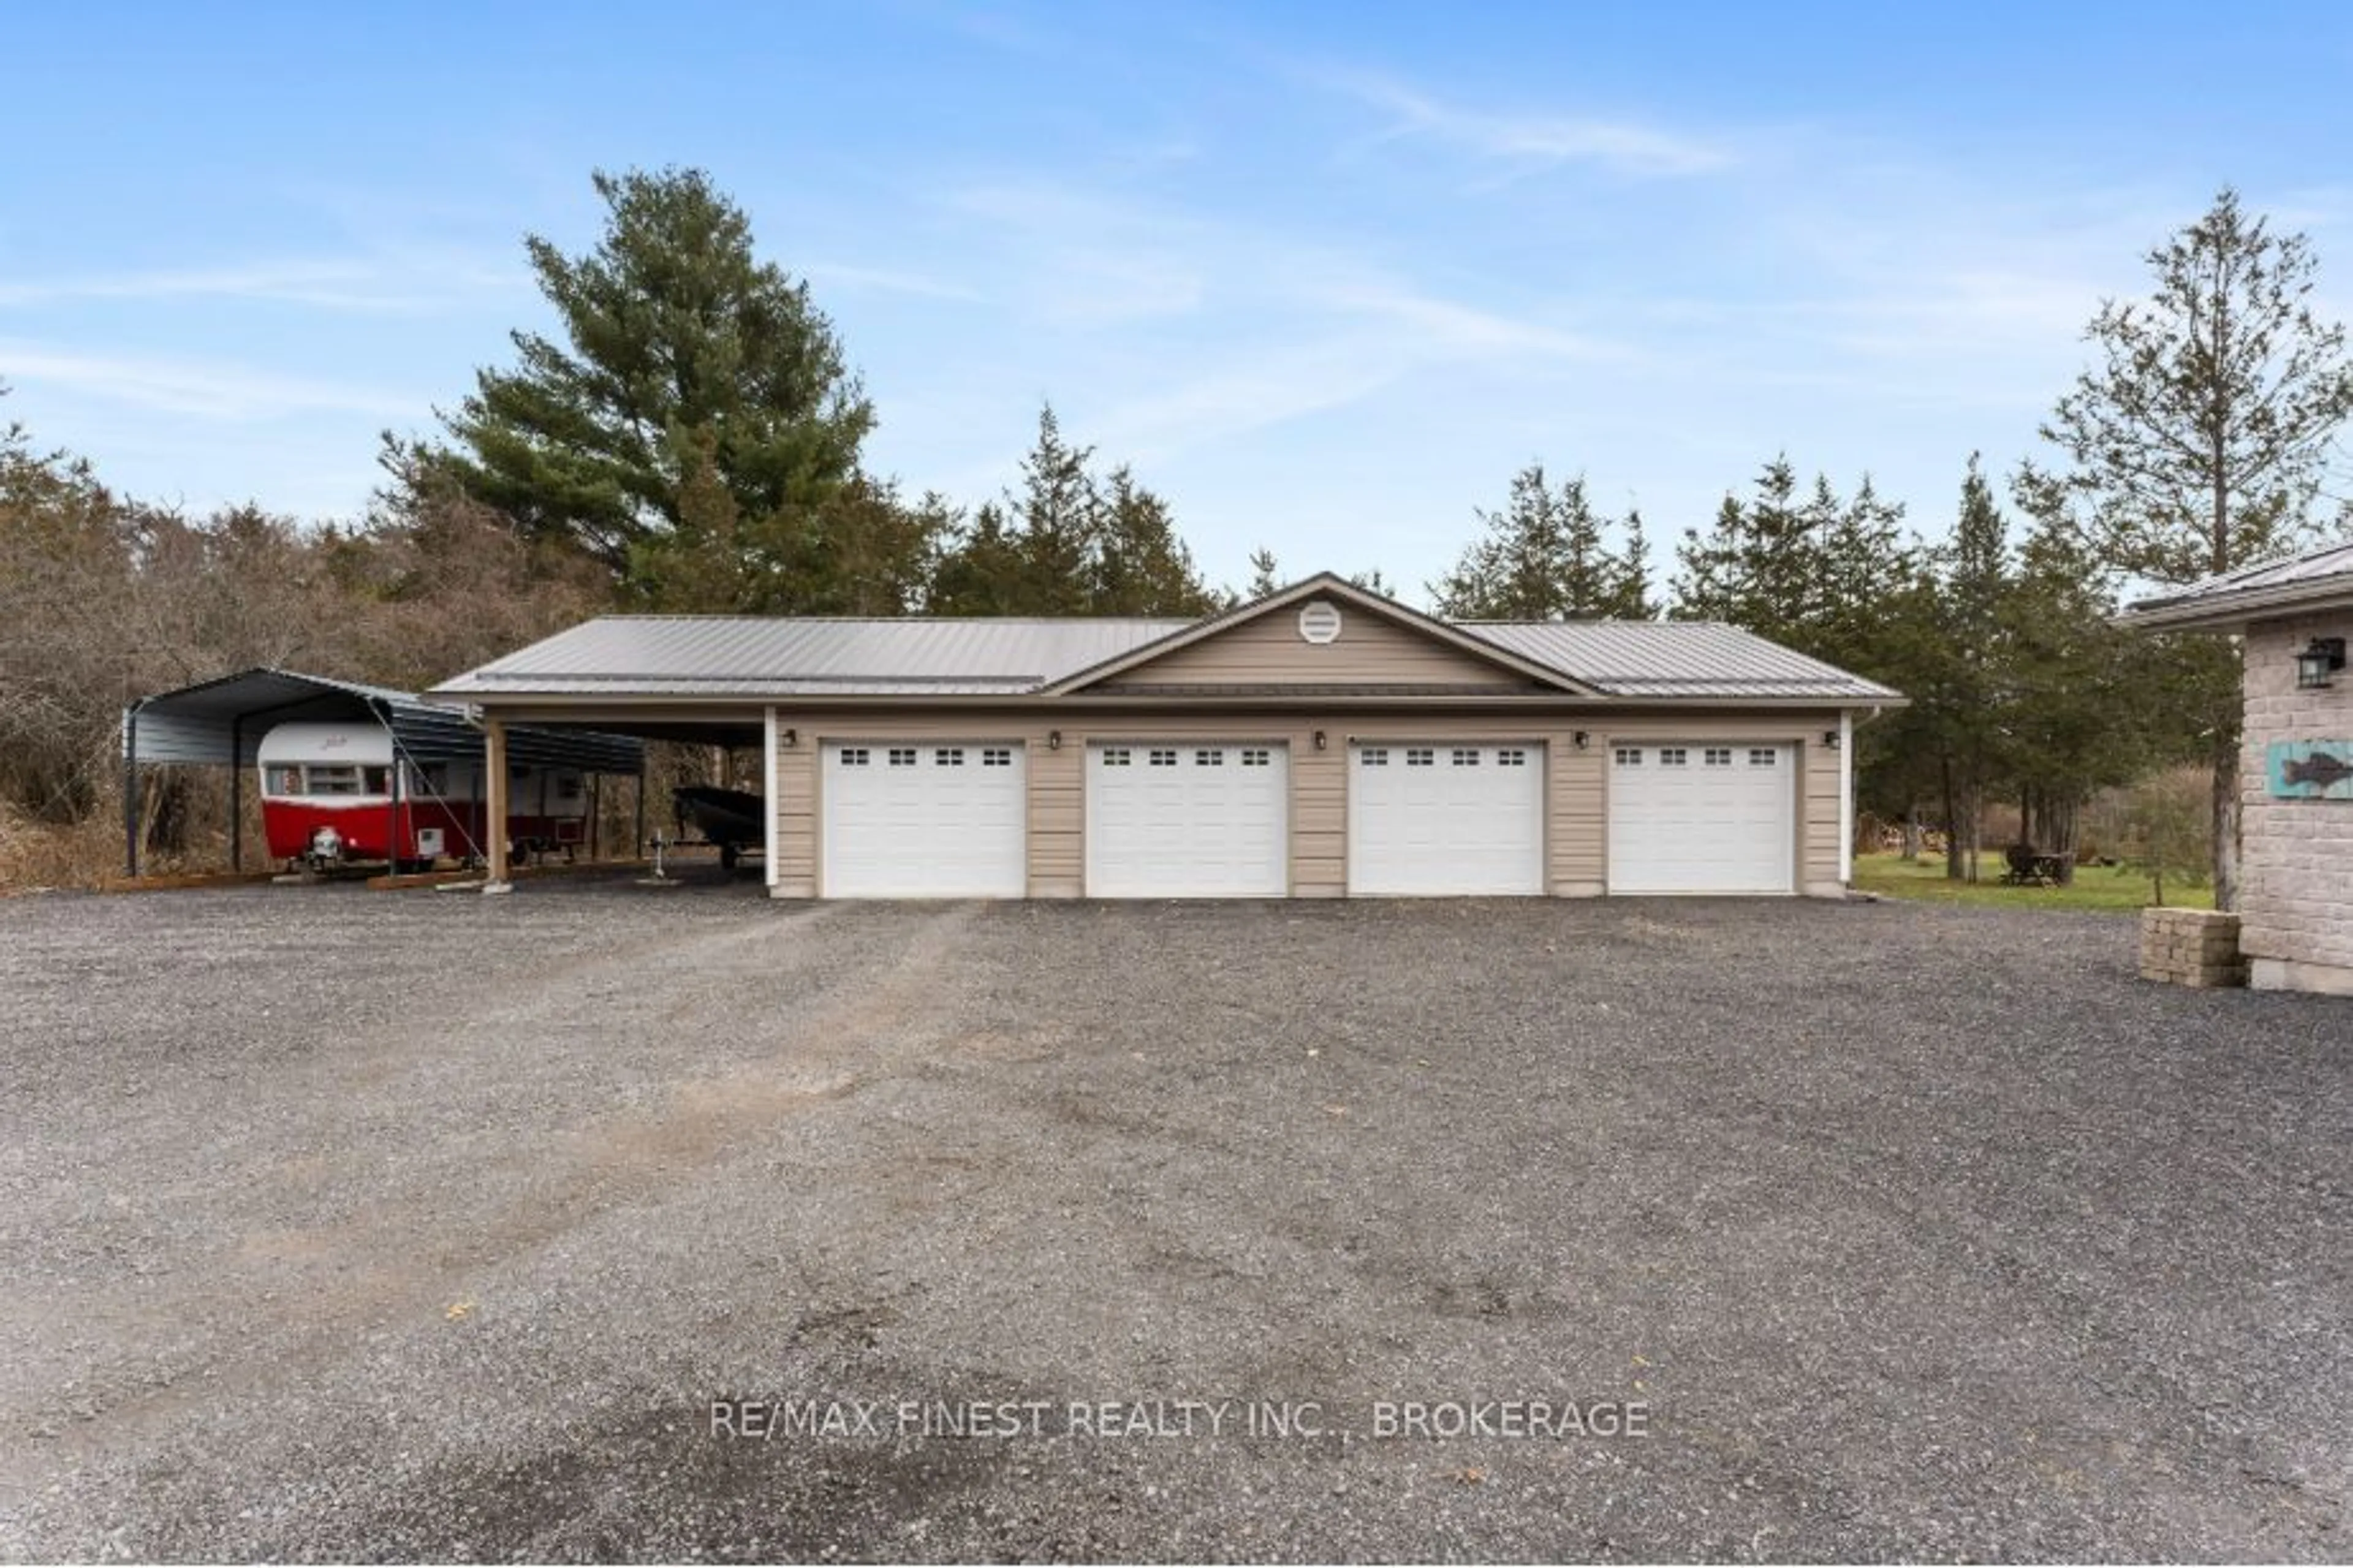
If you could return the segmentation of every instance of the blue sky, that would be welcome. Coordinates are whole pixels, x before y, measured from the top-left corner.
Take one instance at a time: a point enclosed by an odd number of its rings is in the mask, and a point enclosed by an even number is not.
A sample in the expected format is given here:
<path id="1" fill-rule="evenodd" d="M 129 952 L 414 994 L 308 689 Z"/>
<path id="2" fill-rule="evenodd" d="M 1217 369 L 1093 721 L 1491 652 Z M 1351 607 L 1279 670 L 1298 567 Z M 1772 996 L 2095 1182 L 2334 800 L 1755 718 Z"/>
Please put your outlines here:
<path id="1" fill-rule="evenodd" d="M 545 312 L 521 258 L 526 231 L 581 248 L 597 230 L 591 168 L 700 164 L 750 212 L 763 253 L 811 282 L 878 404 L 875 468 L 972 502 L 1008 483 L 1047 397 L 1069 430 L 1164 493 L 1212 578 L 1238 584 L 1252 546 L 1273 547 L 1288 574 L 1377 567 L 1417 597 L 1529 459 L 1583 474 L 1605 508 L 1638 502 L 1662 543 L 1779 452 L 1848 486 L 1867 469 L 1927 533 L 1943 531 L 1969 452 L 2007 470 L 2082 362 L 2081 329 L 2103 295 L 2138 291 L 2145 251 L 2229 183 L 2319 247 L 2328 313 L 2353 317 L 2353 6 L 1029 5 L 905 0 L 871 5 L 323 7 L 42 6 L 13 16 L 0 71 L 0 379 L 15 388 L 0 411 L 92 459 L 121 489 L 198 509 L 243 499 L 310 518 L 354 514 L 373 486 L 378 430 L 419 431 Z"/>

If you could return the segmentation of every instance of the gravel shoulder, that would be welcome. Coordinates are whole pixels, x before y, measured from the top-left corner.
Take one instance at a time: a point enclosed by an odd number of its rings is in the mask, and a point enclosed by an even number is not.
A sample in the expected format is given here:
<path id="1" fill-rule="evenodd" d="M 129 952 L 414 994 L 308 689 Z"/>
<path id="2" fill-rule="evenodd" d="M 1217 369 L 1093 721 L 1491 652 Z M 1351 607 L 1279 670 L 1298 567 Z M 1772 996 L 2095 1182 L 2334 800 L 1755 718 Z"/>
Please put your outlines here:
<path id="1" fill-rule="evenodd" d="M 0 1557 L 27 1558 L 2289 1559 L 2353 1557 L 2353 1000 L 2167 990 L 2135 979 L 2129 921 L 1928 906 L 1711 901 L 834 906 L 770 902 L 744 884 L 659 892 L 621 881 L 526 883 L 510 899 L 318 886 L 0 902 Z M 1528 1405 L 1645 1413 L 1644 1436 L 1383 1433 L 1383 1408 Z M 714 1436 L 716 1398 L 876 1412 L 877 1431 Z M 963 1439 L 899 1429 L 909 1408 L 1036 1407 L 1036 1429 Z"/>

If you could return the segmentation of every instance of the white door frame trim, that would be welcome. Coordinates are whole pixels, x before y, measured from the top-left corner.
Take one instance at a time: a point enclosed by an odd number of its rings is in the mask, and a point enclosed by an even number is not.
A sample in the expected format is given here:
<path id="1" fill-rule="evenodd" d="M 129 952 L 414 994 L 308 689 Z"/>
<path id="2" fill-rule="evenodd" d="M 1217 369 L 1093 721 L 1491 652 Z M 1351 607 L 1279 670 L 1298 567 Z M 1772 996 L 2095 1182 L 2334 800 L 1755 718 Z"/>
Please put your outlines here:
<path id="1" fill-rule="evenodd" d="M 764 731 L 764 761 L 763 858 L 765 883 L 772 895 L 779 884 L 781 877 L 777 824 L 781 803 L 778 797 L 780 768 L 777 710 L 773 704 L 765 708 Z"/>
<path id="2" fill-rule="evenodd" d="M 1851 884 L 1853 878 L 1854 797 L 1853 731 L 1852 710 L 1841 710 L 1839 732 L 1840 818 L 1841 843 L 1838 861 L 1841 884 Z M 1802 866 L 1802 844 L 1799 861 Z"/>

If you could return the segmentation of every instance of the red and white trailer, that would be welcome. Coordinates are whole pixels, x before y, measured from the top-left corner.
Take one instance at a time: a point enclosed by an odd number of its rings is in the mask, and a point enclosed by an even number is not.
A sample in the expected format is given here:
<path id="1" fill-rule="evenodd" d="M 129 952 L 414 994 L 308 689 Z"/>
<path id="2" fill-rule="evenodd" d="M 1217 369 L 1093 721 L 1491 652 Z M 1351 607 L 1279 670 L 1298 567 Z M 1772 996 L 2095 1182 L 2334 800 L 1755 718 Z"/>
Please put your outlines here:
<path id="1" fill-rule="evenodd" d="M 486 797 L 480 763 L 395 761 L 393 734 L 381 725 L 297 722 L 276 725 L 260 738 L 258 761 L 262 815 L 269 856 L 322 869 L 349 862 L 427 865 L 442 858 L 474 860 L 487 857 Z M 510 767 L 509 811 L 504 828 L 512 853 L 560 851 L 570 857 L 585 841 L 589 805 L 586 776 L 579 769 L 517 763 Z"/>
<path id="2" fill-rule="evenodd" d="M 231 773 L 230 863 L 242 866 L 243 789 L 257 782 L 269 854 L 277 861 L 322 868 L 346 864 L 421 866 L 442 860 L 488 862 L 491 853 L 485 737 L 471 710 L 379 688 L 264 668 L 141 699 L 125 709 L 123 726 L 126 868 L 132 876 L 139 871 L 141 770 L 153 766 L 227 765 Z M 643 840 L 643 744 L 634 738 L 565 729 L 509 726 L 507 816 L 496 828 L 514 856 L 575 851 L 586 844 L 596 801 L 591 781 L 612 774 L 638 779 L 638 837 Z"/>

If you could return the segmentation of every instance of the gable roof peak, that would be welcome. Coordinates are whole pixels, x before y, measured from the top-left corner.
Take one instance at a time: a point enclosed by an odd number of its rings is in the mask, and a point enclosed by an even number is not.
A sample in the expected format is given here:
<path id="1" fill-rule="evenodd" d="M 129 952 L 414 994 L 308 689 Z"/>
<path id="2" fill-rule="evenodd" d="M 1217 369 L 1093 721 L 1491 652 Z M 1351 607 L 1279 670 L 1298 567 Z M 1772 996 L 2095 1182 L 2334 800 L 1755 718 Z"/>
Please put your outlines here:
<path id="1" fill-rule="evenodd" d="M 1328 595 L 1438 641 L 1484 663 L 1504 667 L 1536 685 L 1556 688 L 1578 696 L 1595 695 L 1590 688 L 1548 664 L 1526 657 L 1327 570 L 1208 616 L 1048 684 L 1044 694 L 1060 695 L 1092 685 L 1236 626 L 1320 595 Z"/>

